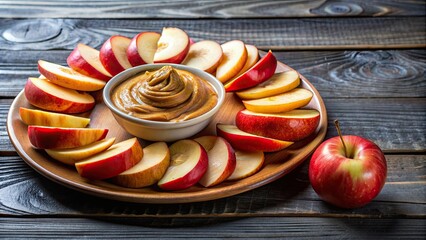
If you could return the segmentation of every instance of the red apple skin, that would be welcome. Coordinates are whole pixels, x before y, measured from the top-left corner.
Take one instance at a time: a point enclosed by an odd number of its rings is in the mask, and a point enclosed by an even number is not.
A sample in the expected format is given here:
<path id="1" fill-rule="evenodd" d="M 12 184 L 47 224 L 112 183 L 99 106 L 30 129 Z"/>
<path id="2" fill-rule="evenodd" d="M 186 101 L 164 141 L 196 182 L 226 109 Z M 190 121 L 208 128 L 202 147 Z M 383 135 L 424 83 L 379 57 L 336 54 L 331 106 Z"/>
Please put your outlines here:
<path id="1" fill-rule="evenodd" d="M 329 139 L 322 143 L 316 150 L 312 156 L 309 168 L 309 178 L 313 188 L 318 195 L 325 201 L 341 208 L 356 208 L 364 206 L 373 200 L 379 193 L 384 186 L 387 174 L 387 166 L 385 156 L 379 147 L 374 143 L 358 136 L 350 135 L 342 136 L 348 150 L 348 154 L 353 156 L 353 158 L 347 158 L 344 154 L 343 144 L 338 136 Z"/>
<path id="2" fill-rule="evenodd" d="M 95 107 L 95 101 L 88 103 L 79 103 L 63 99 L 57 96 L 51 94 L 36 86 L 31 80 L 31 78 L 29 78 L 24 88 L 25 96 L 29 103 L 35 106 L 45 110 L 63 113 L 80 113 L 88 111 Z"/>
<path id="3" fill-rule="evenodd" d="M 247 151 L 255 151 L 272 152 L 279 151 L 293 144 L 293 142 L 282 141 L 275 139 L 255 136 L 243 135 L 236 134 L 227 132 L 220 129 L 220 124 L 216 124 L 216 129 L 217 135 L 224 138 L 230 143 L 232 147 L 238 150 Z"/>
<path id="4" fill-rule="evenodd" d="M 143 150 L 141 146 L 137 140 L 136 140 L 134 144 L 128 149 L 120 153 L 98 161 L 85 164 L 84 161 L 75 163 L 75 166 L 80 176 L 84 177 L 89 179 L 98 180 L 106 179 L 114 177 L 132 167 L 138 163 L 142 159 L 143 155 Z"/>
<path id="5" fill-rule="evenodd" d="M 105 41 L 100 50 L 100 60 L 102 64 L 109 73 L 114 76 L 125 70 L 125 69 L 120 63 L 112 48 L 112 41 L 113 41 L 120 38 L 128 40 L 130 45 L 131 40 L 123 36 L 117 35 L 111 37 L 106 41 Z"/>
<path id="6" fill-rule="evenodd" d="M 132 40 L 126 52 L 127 56 L 129 61 L 132 66 L 137 66 L 147 64 L 153 62 L 147 62 L 143 60 L 139 53 L 138 49 L 138 38 L 144 35 L 145 34 L 149 34 L 158 35 L 158 39 L 160 36 L 160 34 L 155 32 L 141 32 L 132 38 Z M 153 60 L 152 58 L 151 61 Z"/>
<path id="7" fill-rule="evenodd" d="M 106 75 L 100 72 L 95 68 L 86 60 L 84 59 L 79 50 L 79 46 L 80 44 L 77 45 L 77 46 L 71 53 L 67 58 L 67 64 L 74 70 L 84 75 L 88 76 L 105 81 L 109 81 L 110 80 L 112 76 L 110 75 Z"/>
<path id="8" fill-rule="evenodd" d="M 164 190 L 181 190 L 186 189 L 194 185 L 200 180 L 207 170 L 208 166 L 208 157 L 207 153 L 204 148 L 200 145 L 199 146 L 201 150 L 200 159 L 194 168 L 185 175 L 172 181 L 159 185 L 160 188 Z"/>
<path id="9" fill-rule="evenodd" d="M 259 115 L 255 113 L 249 114 L 252 113 L 248 110 L 242 110 L 237 113 L 235 121 L 238 128 L 246 132 L 253 134 L 285 141 L 293 141 L 291 142 L 299 141 L 311 135 L 316 129 L 319 123 L 320 119 L 320 113 L 314 117 L 310 118 L 292 118 L 288 117 L 284 118 L 277 116 L 268 115 L 268 116 L 263 115 Z"/>
<path id="10" fill-rule="evenodd" d="M 34 147 L 41 149 L 62 149 L 79 147 L 101 140 L 105 138 L 108 132 L 108 129 L 91 129 L 88 131 L 96 131 L 92 137 L 93 138 L 83 138 L 84 134 L 81 132 L 89 130 L 86 128 L 61 128 L 53 127 L 37 126 L 30 125 L 28 128 L 28 136 L 31 143 Z"/>
<path id="11" fill-rule="evenodd" d="M 268 53 L 262 58 L 253 66 L 244 73 L 230 82 L 225 84 L 225 91 L 230 92 L 237 91 L 248 88 L 253 87 L 269 79 L 275 72 L 277 65 L 277 58 L 273 55 L 272 51 L 268 51 Z"/>

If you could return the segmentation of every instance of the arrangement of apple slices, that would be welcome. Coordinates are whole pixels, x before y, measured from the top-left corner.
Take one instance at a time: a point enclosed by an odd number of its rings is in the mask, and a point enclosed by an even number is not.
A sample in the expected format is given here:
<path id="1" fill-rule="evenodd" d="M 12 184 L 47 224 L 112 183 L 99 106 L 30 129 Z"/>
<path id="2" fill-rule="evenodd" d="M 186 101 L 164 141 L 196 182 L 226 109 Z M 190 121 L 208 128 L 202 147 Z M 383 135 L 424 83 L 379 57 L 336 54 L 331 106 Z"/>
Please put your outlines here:
<path id="1" fill-rule="evenodd" d="M 294 69 L 276 74 L 277 60 L 271 50 L 260 59 L 257 46 L 246 44 L 240 40 L 232 40 L 222 44 L 209 40 L 194 42 L 185 31 L 178 28 L 164 27 L 161 33 L 153 32 L 142 32 L 131 38 L 115 35 L 107 39 L 99 50 L 81 43 L 77 44 L 66 60 L 69 67 L 41 60 L 37 62 L 41 76 L 37 78 L 29 77 L 24 90 L 28 102 L 39 109 L 20 108 L 20 116 L 23 122 L 28 125 L 28 135 L 30 142 L 34 148 L 42 149 L 53 159 L 74 167 L 82 177 L 95 180 L 109 179 L 118 185 L 130 188 L 140 188 L 155 185 L 164 190 L 182 190 L 198 184 L 205 187 L 213 187 L 223 182 L 243 179 L 258 172 L 264 164 L 265 153 L 280 151 L 309 136 L 316 131 L 321 116 L 317 110 L 303 109 L 311 100 L 314 95 L 308 90 L 301 88 L 299 74 Z M 155 142 L 145 147 L 141 146 L 137 138 L 133 138 L 117 143 L 114 137 L 106 138 L 109 129 L 87 127 L 91 119 L 70 115 L 91 110 L 95 105 L 95 99 L 89 92 L 101 90 L 110 78 L 131 67 L 149 63 L 175 63 L 195 67 L 214 75 L 223 83 L 226 91 L 235 93 L 241 100 L 245 108 L 236 114 L 235 125 L 216 124 L 216 136 L 207 136 L 176 141 L 169 146 L 164 142 Z"/>

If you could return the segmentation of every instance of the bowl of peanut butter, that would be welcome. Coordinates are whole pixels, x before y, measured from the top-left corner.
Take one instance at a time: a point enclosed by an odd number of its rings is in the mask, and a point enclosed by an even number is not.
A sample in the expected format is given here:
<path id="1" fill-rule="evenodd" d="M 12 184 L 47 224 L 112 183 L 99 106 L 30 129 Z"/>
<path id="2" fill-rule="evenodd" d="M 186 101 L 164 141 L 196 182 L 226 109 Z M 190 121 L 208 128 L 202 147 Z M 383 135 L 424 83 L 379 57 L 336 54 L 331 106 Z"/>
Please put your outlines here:
<path id="1" fill-rule="evenodd" d="M 207 126 L 224 102 L 225 91 L 222 83 L 212 75 L 196 68 L 175 64 L 147 64 L 128 69 L 113 77 L 105 86 L 103 92 L 103 99 L 105 104 L 111 111 L 116 120 L 126 131 L 135 136 L 149 141 L 173 141 L 190 137 L 199 132 Z"/>

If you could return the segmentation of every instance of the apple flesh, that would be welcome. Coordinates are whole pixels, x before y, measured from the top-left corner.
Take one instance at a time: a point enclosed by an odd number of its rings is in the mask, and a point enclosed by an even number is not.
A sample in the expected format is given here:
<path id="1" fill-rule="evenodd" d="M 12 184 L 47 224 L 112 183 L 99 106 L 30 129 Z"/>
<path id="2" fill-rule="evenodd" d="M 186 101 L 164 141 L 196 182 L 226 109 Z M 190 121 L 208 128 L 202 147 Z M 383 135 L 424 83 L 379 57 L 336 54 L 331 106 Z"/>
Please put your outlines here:
<path id="1" fill-rule="evenodd" d="M 199 182 L 202 186 L 207 187 L 214 186 L 224 181 L 234 172 L 236 165 L 236 159 L 235 152 L 231 145 L 224 139 L 220 137 L 214 136 L 205 136 L 194 139 L 194 140 L 201 144 L 207 152 L 208 156 L 208 167 L 206 172 Z"/>
<path id="2" fill-rule="evenodd" d="M 182 64 L 200 69 L 209 73 L 214 73 L 221 60 L 223 54 L 221 46 L 217 42 L 208 40 L 203 40 L 205 41 L 200 41 L 191 45 L 188 53 Z"/>
<path id="3" fill-rule="evenodd" d="M 132 67 L 127 57 L 127 53 L 126 52 L 132 40 L 123 36 L 118 35 L 114 35 L 107 40 L 102 46 L 99 53 L 99 57 L 101 62 L 104 67 L 110 74 L 114 76 L 127 69 Z"/>
<path id="4" fill-rule="evenodd" d="M 224 83 L 236 76 L 239 72 L 244 66 L 246 62 L 247 58 L 247 50 L 243 41 L 237 40 L 233 40 L 222 44 L 221 46 L 223 53 L 222 59 L 216 70 L 216 78 Z"/>
<path id="5" fill-rule="evenodd" d="M 75 166 L 80 176 L 86 178 L 95 180 L 99 180 L 111 178 L 125 171 L 140 162 L 143 156 L 143 150 L 137 139 L 138 138 L 132 138 L 113 145 L 105 151 L 88 158 L 86 160 L 82 161 L 76 163 Z"/>
<path id="6" fill-rule="evenodd" d="M 95 99 L 90 95 L 86 93 L 62 87 L 58 85 L 52 83 L 44 79 L 38 78 L 28 78 L 27 82 L 24 89 L 25 96 L 29 103 L 35 106 L 45 110 L 64 113 L 80 113 L 85 112 L 92 109 L 95 105 Z"/>
<path id="7" fill-rule="evenodd" d="M 185 58 L 189 51 L 190 45 L 190 41 L 187 33 L 180 29 L 179 28 L 165 27 L 162 32 L 157 44 L 157 49 L 154 55 L 154 63 L 173 63 L 180 64 Z"/>
<path id="8" fill-rule="evenodd" d="M 157 184 L 162 190 L 182 190 L 190 187 L 196 184 L 203 176 L 207 170 L 208 166 L 208 155 L 204 148 L 196 141 L 188 139 L 180 140 L 174 143 L 169 147 L 171 156 L 171 163 L 163 177 L 159 181 Z"/>
<path id="9" fill-rule="evenodd" d="M 246 100 L 253 99 L 257 99 L 277 95 L 282 93 L 287 92 L 299 86 L 300 82 L 299 74 L 295 70 L 291 70 L 283 72 L 276 73 L 270 78 L 266 81 L 254 87 L 242 90 L 235 93 L 242 99 Z"/>
<path id="10" fill-rule="evenodd" d="M 236 160 L 236 166 L 234 172 L 229 176 L 227 180 L 231 181 L 235 180 L 239 180 L 250 176 L 256 173 L 262 168 L 264 161 L 264 152 L 262 151 L 243 151 L 237 150 L 236 152 L 235 150 Z"/>
<path id="11" fill-rule="evenodd" d="M 253 151 L 274 152 L 282 150 L 288 147 L 294 143 L 292 142 L 279 140 L 277 139 L 268 138 L 248 133 L 240 130 L 234 125 L 216 124 L 217 135 L 222 137 L 226 139 L 231 145 L 235 149 L 246 151 Z"/>
<path id="12" fill-rule="evenodd" d="M 110 147 L 115 142 L 115 138 L 111 138 L 107 139 L 104 139 L 90 144 L 75 148 L 65 149 L 45 149 L 46 153 L 52 158 L 68 165 L 73 165 L 77 162 L 83 160 L 92 156 L 96 154 L 104 151 Z"/>
<path id="13" fill-rule="evenodd" d="M 114 177 L 113 180 L 118 185 L 130 188 L 140 188 L 152 185 L 158 182 L 162 177 L 166 171 L 170 163 L 170 152 L 168 147 L 166 143 L 162 142 L 155 142 L 144 148 L 143 149 L 143 158 L 138 164 Z"/>
<path id="14" fill-rule="evenodd" d="M 96 91 L 102 89 L 105 85 L 105 81 L 100 80 L 90 77 L 81 74 L 68 67 L 66 67 L 56 64 L 41 60 L 38 60 L 38 66 L 39 72 L 47 79 L 51 82 L 55 84 L 59 85 L 63 87 L 81 91 Z"/>
<path id="15" fill-rule="evenodd" d="M 35 148 L 44 149 L 57 149 L 74 148 L 84 146 L 103 139 L 105 138 L 108 132 L 108 129 L 94 128 L 61 128 L 55 127 L 37 126 L 30 125 L 28 128 L 28 135 L 30 142 Z"/>
<path id="16" fill-rule="evenodd" d="M 20 107 L 19 110 L 20 117 L 23 122 L 28 125 L 48 126 L 53 127 L 61 127 L 80 128 L 84 128 L 89 124 L 90 120 L 89 118 L 79 117 L 71 115 L 66 114 L 56 113 L 39 110 L 31 109 Z"/>
<path id="17" fill-rule="evenodd" d="M 110 73 L 106 70 L 100 61 L 99 55 L 99 51 L 91 47 L 81 43 L 80 42 L 67 58 L 67 64 L 74 70 L 84 75 L 105 81 L 108 81 L 112 77 Z"/>
<path id="18" fill-rule="evenodd" d="M 300 141 L 315 132 L 320 120 L 320 115 L 318 111 L 313 109 L 298 109 L 282 113 L 268 114 L 252 112 L 246 109 L 238 112 L 235 119 L 237 127 L 243 131 L 253 134 L 285 141 Z"/>
<path id="19" fill-rule="evenodd" d="M 313 96 L 312 92 L 306 89 L 302 88 L 296 88 L 292 90 L 281 94 L 263 98 L 251 100 L 244 100 L 242 101 L 245 107 L 249 110 L 254 112 L 265 113 L 276 113 L 288 111 L 303 107 L 308 104 L 311 100 Z"/>
<path id="20" fill-rule="evenodd" d="M 229 82 L 225 84 L 225 90 L 228 92 L 237 91 L 253 87 L 269 79 L 275 72 L 277 65 L 277 61 L 275 57 L 271 51 L 267 51 L 269 52 L 262 58 L 253 66 L 248 70 L 241 75 Z"/>
<path id="21" fill-rule="evenodd" d="M 149 64 L 153 63 L 154 55 L 157 49 L 157 44 L 159 39 L 161 35 L 156 32 L 141 32 L 132 38 L 132 40 L 126 51 L 127 57 L 129 62 L 132 66 L 136 66 L 145 64 Z"/>
<path id="22" fill-rule="evenodd" d="M 342 137 L 346 145 L 347 156 L 345 155 L 344 146 L 341 140 L 338 136 L 329 139 L 324 142 L 317 148 L 312 156 L 309 167 L 309 178 L 313 188 L 318 195 L 325 201 L 341 208 L 356 208 L 364 206 L 374 199 L 379 193 L 383 187 L 387 176 L 387 167 L 386 160 L 383 153 L 379 147 L 369 140 L 356 136 L 348 135 Z"/>
<path id="23" fill-rule="evenodd" d="M 247 52 L 247 58 L 245 64 L 241 70 L 234 76 L 236 77 L 240 76 L 253 66 L 259 61 L 259 52 L 256 46 L 247 44 L 245 45 Z"/>

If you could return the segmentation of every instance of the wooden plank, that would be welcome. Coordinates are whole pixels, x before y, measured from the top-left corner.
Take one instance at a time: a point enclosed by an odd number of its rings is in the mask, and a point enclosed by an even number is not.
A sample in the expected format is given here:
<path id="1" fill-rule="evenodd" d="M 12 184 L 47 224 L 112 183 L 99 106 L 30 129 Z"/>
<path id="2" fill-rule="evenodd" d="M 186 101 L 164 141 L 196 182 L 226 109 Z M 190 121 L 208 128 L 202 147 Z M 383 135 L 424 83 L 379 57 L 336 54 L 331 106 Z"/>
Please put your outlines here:
<path id="1" fill-rule="evenodd" d="M 92 1 L 70 0 L 65 3 L 60 1 L 39 1 L 17 0 L 1 0 L 0 17 L 5 18 L 124 18 L 229 18 L 262 18 L 293 17 L 354 16 L 422 16 L 425 12 L 425 2 L 420 0 L 412 1 L 386 1 L 382 0 L 366 3 L 360 0 L 351 1 L 331 0 L 325 1 L 321 0 L 309 1 L 298 0 L 288 1 L 235 0 L 197 1 L 183 0 L 177 1 L 155 0 L 128 0 L 124 3 L 116 0 L 104 1 Z"/>
<path id="2" fill-rule="evenodd" d="M 0 236 L 5 239 L 18 238 L 39 238 L 46 239 L 50 238 L 73 239 L 89 238 L 94 239 L 113 239 L 130 238 L 165 239 L 188 238 L 203 239 L 207 238 L 220 239 L 230 238 L 235 239 L 262 239 L 266 238 L 307 239 L 415 239 L 423 239 L 426 233 L 426 219 L 361 219 L 305 218 L 280 218 L 267 217 L 263 218 L 219 219 L 177 219 L 152 219 L 139 221 L 136 224 L 134 219 L 109 219 L 57 218 L 53 219 L 47 218 L 0 218 L 1 227 Z"/>
<path id="3" fill-rule="evenodd" d="M 314 216 L 374 218 L 408 217 L 413 218 L 426 217 L 425 182 L 424 178 L 426 155 L 386 155 L 388 166 L 388 176 L 386 184 L 375 200 L 366 206 L 355 210 L 343 210 L 332 206 L 321 201 L 309 184 L 308 171 L 309 161 L 305 161 L 302 165 L 289 174 L 272 183 L 245 193 L 219 200 L 187 204 L 177 204 L 163 205 L 126 203 L 103 199 L 83 194 L 54 183 L 35 172 L 18 156 L 0 157 L 1 164 L 0 169 L 2 173 L 0 177 L 0 215 L 6 216 L 51 215 L 72 217 L 76 216 L 95 217 L 113 217 L 146 218 L 153 217 L 166 218 L 214 217 L 226 218 L 233 217 L 277 216 L 309 217 Z"/>
<path id="4" fill-rule="evenodd" d="M 426 78 L 424 70 L 426 66 L 426 50 L 422 49 L 414 50 L 387 50 L 365 51 L 273 51 L 278 60 L 296 69 L 314 84 L 324 98 L 333 98 L 338 97 L 345 98 L 398 97 L 426 97 Z M 28 77 L 34 77 L 39 75 L 37 68 L 37 60 L 42 59 L 66 66 L 66 59 L 70 52 L 69 50 L 42 51 L 38 50 L 30 51 L 18 51 L 0 50 L 0 93 L 0 97 L 15 97 L 23 88 Z"/>
<path id="5" fill-rule="evenodd" d="M 110 19 L 99 20 L 95 19 L 76 20 L 72 19 L 0 19 L 0 27 L 3 31 L 0 46 L 0 50 L 72 50 L 78 41 L 99 48 L 106 39 L 113 35 L 118 34 L 131 37 L 142 31 L 155 31 L 160 32 L 163 27 L 177 27 L 187 31 L 188 35 L 195 41 L 205 39 L 214 40 L 222 43 L 229 40 L 238 39 L 257 46 L 262 49 L 285 50 L 319 50 L 342 49 L 370 49 L 421 48 L 426 46 L 426 37 L 424 25 L 426 17 L 415 17 L 360 18 L 322 18 L 300 19 L 237 19 L 189 20 L 185 19 L 179 20 L 166 20 L 122 19 L 118 20 Z"/>

